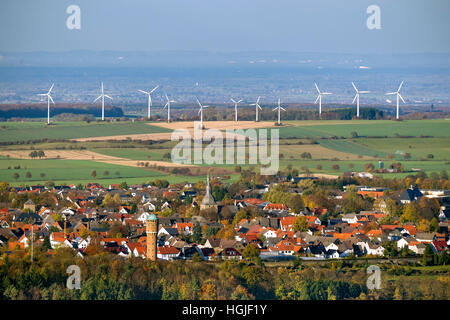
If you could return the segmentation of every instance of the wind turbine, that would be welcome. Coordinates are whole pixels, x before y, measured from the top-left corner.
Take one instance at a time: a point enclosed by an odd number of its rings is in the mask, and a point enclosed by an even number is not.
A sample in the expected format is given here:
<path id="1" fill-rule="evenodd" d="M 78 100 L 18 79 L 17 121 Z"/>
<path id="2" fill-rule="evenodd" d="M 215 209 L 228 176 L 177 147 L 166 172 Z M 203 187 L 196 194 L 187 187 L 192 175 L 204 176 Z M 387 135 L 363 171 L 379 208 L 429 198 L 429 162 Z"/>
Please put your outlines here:
<path id="1" fill-rule="evenodd" d="M 281 110 L 286 111 L 282 106 L 281 108 L 280 102 L 280 98 L 278 98 L 278 105 L 277 107 L 273 109 L 273 111 L 278 110 L 278 125 L 280 125 L 280 112 Z"/>
<path id="2" fill-rule="evenodd" d="M 99 99 L 101 98 L 102 100 L 102 122 L 104 119 L 104 98 L 106 97 L 112 100 L 113 99 L 109 96 L 105 94 L 104 95 L 104 90 L 103 81 L 101 84 L 101 95 L 100 95 L 93 101 L 95 102 Z"/>
<path id="3" fill-rule="evenodd" d="M 403 98 L 400 94 L 400 91 L 402 86 L 404 82 L 405 81 L 402 81 L 397 91 L 396 92 L 392 92 L 385 94 L 388 95 L 396 95 L 396 119 L 399 119 L 399 98 L 405 103 L 404 99 Z"/>
<path id="4" fill-rule="evenodd" d="M 49 126 L 50 122 L 50 101 L 54 104 L 55 104 L 50 94 L 54 86 L 54 82 L 51 87 L 47 93 L 39 94 L 37 95 L 42 96 L 47 96 L 48 104 L 48 112 L 47 123 Z"/>
<path id="5" fill-rule="evenodd" d="M 352 103 L 354 103 L 356 99 L 357 103 L 357 116 L 358 118 L 360 114 L 359 109 L 360 102 L 359 99 L 361 93 L 370 93 L 370 91 L 359 91 L 353 82 L 352 81 L 352 86 L 353 86 L 356 92 L 355 96 Z"/>
<path id="6" fill-rule="evenodd" d="M 201 124 L 200 125 L 203 130 L 203 108 L 205 108 L 210 107 L 206 105 L 202 105 L 198 99 L 199 98 L 196 98 L 197 102 L 200 107 L 199 111 Z"/>
<path id="7" fill-rule="evenodd" d="M 318 93 L 318 95 L 314 103 L 316 104 L 318 100 L 319 102 L 319 116 L 321 116 L 322 108 L 322 96 L 325 95 L 329 95 L 333 93 L 325 92 L 321 92 L 318 87 L 316 83 L 314 83 L 315 86 Z"/>
<path id="8" fill-rule="evenodd" d="M 172 102 L 177 102 L 174 100 L 170 100 L 167 95 L 166 93 L 165 96 L 167 101 L 164 107 L 163 108 L 163 109 L 167 107 L 168 111 L 167 121 L 170 122 L 170 106 Z"/>
<path id="9" fill-rule="evenodd" d="M 235 106 L 235 122 L 237 122 L 238 121 L 237 116 L 237 106 L 241 101 L 242 103 L 242 99 L 241 99 L 237 101 L 235 101 L 232 97 L 231 100 L 234 104 Z"/>
<path id="10" fill-rule="evenodd" d="M 255 106 L 256 114 L 256 122 L 258 122 L 259 121 L 258 116 L 258 109 L 262 110 L 261 106 L 259 105 L 260 97 L 259 95 L 256 102 L 257 103 L 251 104 L 249 105 L 251 106 Z"/>
<path id="11" fill-rule="evenodd" d="M 151 108 L 152 104 L 151 95 L 159 86 L 159 85 L 155 87 L 150 91 L 148 92 L 142 90 L 138 90 L 138 91 L 147 95 L 148 95 L 148 118 L 150 121 L 151 115 Z"/>

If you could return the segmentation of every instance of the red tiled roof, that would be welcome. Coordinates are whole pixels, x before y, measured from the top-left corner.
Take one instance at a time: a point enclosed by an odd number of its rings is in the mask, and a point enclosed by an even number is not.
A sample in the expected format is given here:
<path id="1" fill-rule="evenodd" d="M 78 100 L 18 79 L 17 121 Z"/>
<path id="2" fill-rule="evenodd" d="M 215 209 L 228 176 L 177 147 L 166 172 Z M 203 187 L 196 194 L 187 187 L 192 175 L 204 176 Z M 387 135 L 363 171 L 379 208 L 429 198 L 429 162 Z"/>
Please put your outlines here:
<path id="1" fill-rule="evenodd" d="M 448 249 L 448 246 L 446 242 L 444 241 L 436 241 L 436 240 L 432 242 L 433 245 L 438 252 L 444 251 Z"/>
<path id="2" fill-rule="evenodd" d="M 281 204 L 269 203 L 264 208 L 264 210 L 276 210 L 280 211 L 283 210 L 287 210 L 287 206 L 285 204 Z"/>
<path id="3" fill-rule="evenodd" d="M 380 237 L 382 234 L 382 230 L 378 229 L 374 229 L 369 231 L 365 234 L 369 237 Z"/>
<path id="4" fill-rule="evenodd" d="M 252 198 L 249 198 L 242 200 L 243 202 L 256 206 L 266 202 L 266 201 L 260 199 Z"/>
<path id="5" fill-rule="evenodd" d="M 158 254 L 178 254 L 179 252 L 180 251 L 176 248 L 172 246 L 158 246 L 157 250 L 158 252 Z"/>

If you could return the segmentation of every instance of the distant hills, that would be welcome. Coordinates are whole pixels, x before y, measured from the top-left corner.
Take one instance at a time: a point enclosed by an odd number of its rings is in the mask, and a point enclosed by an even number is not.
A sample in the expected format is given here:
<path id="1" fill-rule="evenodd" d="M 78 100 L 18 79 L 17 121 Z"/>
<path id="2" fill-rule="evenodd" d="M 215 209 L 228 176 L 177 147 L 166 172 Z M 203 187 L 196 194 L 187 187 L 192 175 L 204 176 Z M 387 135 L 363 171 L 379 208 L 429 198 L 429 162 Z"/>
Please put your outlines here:
<path id="1" fill-rule="evenodd" d="M 42 118 L 47 116 L 47 105 L 38 104 L 0 104 L 0 119 L 21 118 Z M 62 114 L 91 115 L 95 117 L 101 117 L 101 107 L 97 106 L 81 104 L 59 104 L 51 107 L 51 117 Z M 118 107 L 105 107 L 105 113 L 107 113 L 108 117 L 120 117 L 124 115 L 122 108 Z"/>

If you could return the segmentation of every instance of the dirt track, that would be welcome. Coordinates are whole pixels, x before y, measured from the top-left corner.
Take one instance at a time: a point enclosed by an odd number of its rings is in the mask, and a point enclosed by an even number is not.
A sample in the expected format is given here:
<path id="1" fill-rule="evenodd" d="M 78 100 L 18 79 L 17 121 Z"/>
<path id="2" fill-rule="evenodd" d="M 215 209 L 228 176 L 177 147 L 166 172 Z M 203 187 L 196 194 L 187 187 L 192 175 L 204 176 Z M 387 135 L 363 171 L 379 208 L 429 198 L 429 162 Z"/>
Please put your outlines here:
<path id="1" fill-rule="evenodd" d="M 122 158 L 111 156 L 105 155 L 98 153 L 86 150 L 44 150 L 45 156 L 43 159 L 58 159 L 81 160 L 121 160 Z M 11 158 L 22 159 L 31 159 L 29 154 L 32 150 L 15 150 L 7 151 L 9 150 L 0 151 L 0 155 L 7 156 L 8 154 Z"/>

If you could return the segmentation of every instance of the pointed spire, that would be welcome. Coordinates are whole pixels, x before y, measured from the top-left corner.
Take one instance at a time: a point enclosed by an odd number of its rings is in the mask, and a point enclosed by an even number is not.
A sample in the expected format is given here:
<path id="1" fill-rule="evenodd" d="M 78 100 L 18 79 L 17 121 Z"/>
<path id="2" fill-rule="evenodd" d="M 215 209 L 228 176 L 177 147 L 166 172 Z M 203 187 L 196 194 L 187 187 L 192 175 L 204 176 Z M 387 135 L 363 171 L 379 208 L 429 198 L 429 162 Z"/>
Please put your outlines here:
<path id="1" fill-rule="evenodd" d="M 210 205 L 215 204 L 215 200 L 211 192 L 210 180 L 210 176 L 208 171 L 207 178 L 206 186 L 205 195 L 202 201 L 202 204 L 206 205 Z"/>

